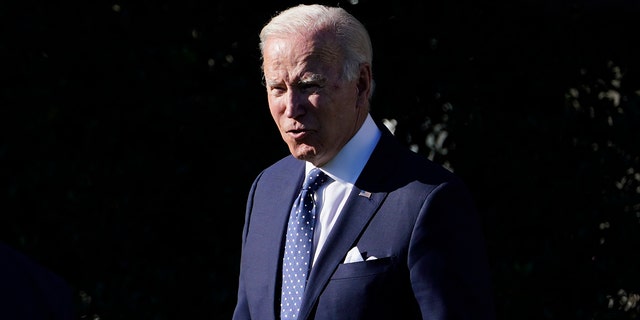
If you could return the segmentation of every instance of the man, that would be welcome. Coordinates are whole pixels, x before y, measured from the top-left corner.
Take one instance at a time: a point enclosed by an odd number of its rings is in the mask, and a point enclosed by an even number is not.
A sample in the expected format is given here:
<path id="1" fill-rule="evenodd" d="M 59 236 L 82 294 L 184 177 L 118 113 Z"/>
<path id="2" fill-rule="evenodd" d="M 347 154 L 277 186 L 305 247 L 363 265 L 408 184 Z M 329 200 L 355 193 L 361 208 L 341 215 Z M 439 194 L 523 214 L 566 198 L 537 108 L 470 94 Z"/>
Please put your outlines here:
<path id="1" fill-rule="evenodd" d="M 316 5 L 299 5 L 279 13 L 261 30 L 260 37 L 263 72 L 270 112 L 291 154 L 262 171 L 252 184 L 248 198 L 242 244 L 238 296 L 233 319 L 431 319 L 494 319 L 493 299 L 481 225 L 470 194 L 462 182 L 449 171 L 402 146 L 385 127 L 374 121 L 368 111 L 373 88 L 371 43 L 367 31 L 361 23 L 341 8 Z M 308 186 L 302 182 L 325 174 L 329 177 Z M 312 237 L 307 240 L 299 238 L 308 233 Z M 309 216 L 310 221 L 296 221 Z M 303 232 L 306 225 L 313 227 Z M 315 168 L 313 175 L 305 178 Z"/>

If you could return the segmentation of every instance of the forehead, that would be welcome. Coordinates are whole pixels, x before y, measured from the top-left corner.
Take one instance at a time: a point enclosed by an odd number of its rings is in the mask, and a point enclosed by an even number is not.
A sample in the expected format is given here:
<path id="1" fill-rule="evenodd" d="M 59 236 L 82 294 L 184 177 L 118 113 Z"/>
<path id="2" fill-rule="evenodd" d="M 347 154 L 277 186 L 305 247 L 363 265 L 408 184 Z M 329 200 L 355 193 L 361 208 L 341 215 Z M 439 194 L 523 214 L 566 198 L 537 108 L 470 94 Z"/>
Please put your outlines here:
<path id="1" fill-rule="evenodd" d="M 341 62 L 338 48 L 334 43 L 321 36 L 310 36 L 298 35 L 296 36 L 269 39 L 265 42 L 263 54 L 263 70 L 266 77 L 282 77 L 284 73 L 289 77 L 297 77 L 307 72 L 329 74 L 337 72 L 341 67 Z"/>

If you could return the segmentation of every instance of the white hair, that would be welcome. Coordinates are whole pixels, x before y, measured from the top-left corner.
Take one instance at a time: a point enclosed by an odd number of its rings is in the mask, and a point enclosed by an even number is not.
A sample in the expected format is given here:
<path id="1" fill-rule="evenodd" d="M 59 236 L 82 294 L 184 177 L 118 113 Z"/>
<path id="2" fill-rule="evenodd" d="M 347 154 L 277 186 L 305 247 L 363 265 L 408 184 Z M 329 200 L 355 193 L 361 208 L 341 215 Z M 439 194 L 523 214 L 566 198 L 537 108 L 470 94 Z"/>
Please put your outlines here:
<path id="1" fill-rule="evenodd" d="M 343 75 L 347 81 L 355 80 L 359 75 L 360 64 L 366 63 L 372 66 L 372 47 L 369 35 L 363 24 L 343 8 L 325 6 L 316 4 L 308 5 L 301 4 L 287 9 L 274 16 L 262 29 L 259 36 L 260 42 L 259 47 L 262 56 L 264 48 L 264 43 L 271 37 L 283 38 L 310 32 L 329 32 L 334 35 L 344 60 Z"/>

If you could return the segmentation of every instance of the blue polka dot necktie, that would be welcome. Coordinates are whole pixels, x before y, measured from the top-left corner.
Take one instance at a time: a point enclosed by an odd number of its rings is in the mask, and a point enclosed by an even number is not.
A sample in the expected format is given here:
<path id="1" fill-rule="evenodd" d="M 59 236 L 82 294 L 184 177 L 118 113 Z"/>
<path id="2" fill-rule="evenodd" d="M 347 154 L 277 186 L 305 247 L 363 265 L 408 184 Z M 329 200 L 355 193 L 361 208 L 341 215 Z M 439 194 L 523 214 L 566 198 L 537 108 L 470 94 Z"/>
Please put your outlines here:
<path id="1" fill-rule="evenodd" d="M 328 179 L 328 176 L 318 168 L 314 168 L 309 173 L 305 179 L 302 189 L 292 208 L 287 231 L 285 248 L 283 260 L 283 271 L 281 305 L 281 319 L 296 319 L 299 311 L 306 282 L 311 266 L 311 256 L 313 249 L 313 234 L 316 218 L 314 194 L 317 189 Z"/>

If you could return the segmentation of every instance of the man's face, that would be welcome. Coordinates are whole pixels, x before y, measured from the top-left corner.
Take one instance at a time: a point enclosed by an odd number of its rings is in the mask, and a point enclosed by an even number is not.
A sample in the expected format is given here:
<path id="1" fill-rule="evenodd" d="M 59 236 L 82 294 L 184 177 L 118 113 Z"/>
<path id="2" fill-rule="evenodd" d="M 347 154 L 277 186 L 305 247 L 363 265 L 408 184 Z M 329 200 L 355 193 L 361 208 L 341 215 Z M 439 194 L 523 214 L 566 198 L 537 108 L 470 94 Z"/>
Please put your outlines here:
<path id="1" fill-rule="evenodd" d="M 357 103 L 358 99 L 357 80 L 347 82 L 342 79 L 342 58 L 334 46 L 327 45 L 331 42 L 319 35 L 304 35 L 285 39 L 273 38 L 266 41 L 263 53 L 263 68 L 270 112 L 293 157 L 311 162 L 316 166 L 322 166 L 332 159 L 357 131 L 366 116 L 366 112 Z"/>

